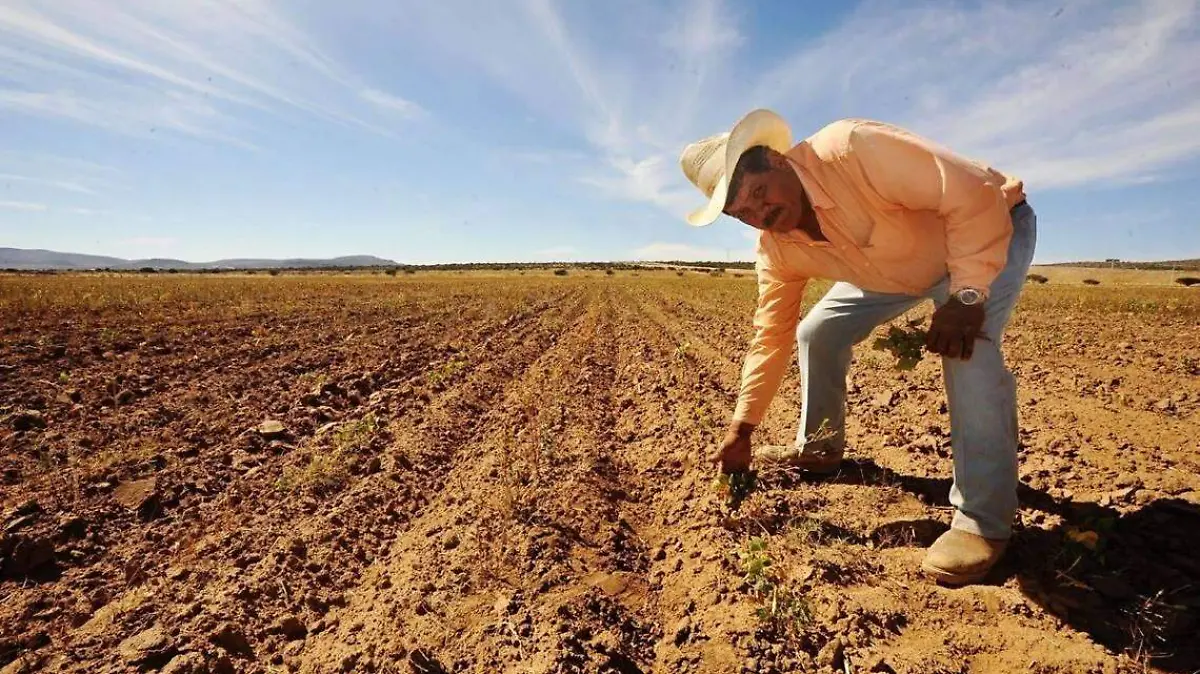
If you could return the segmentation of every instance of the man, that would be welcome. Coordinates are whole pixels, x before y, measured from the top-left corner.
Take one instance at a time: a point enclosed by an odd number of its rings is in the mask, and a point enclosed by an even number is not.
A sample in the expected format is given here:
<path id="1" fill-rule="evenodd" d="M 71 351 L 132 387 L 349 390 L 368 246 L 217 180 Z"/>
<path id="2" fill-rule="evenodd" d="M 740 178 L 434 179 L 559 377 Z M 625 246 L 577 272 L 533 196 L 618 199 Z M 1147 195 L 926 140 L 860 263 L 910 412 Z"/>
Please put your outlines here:
<path id="1" fill-rule="evenodd" d="M 725 133 L 688 145 L 680 160 L 685 174 L 710 200 L 687 218 L 694 227 L 710 224 L 723 212 L 761 231 L 757 251 L 758 307 L 754 317 L 755 332 L 743 368 L 740 393 L 732 424 L 715 458 L 724 472 L 747 471 L 753 457 L 750 441 L 785 373 L 793 344 L 797 343 L 802 385 L 802 410 L 797 442 L 786 460 L 816 474 L 836 471 L 844 451 L 845 395 L 852 346 L 926 298 L 937 304 L 925 348 L 941 356 L 951 418 L 954 476 L 949 498 L 957 510 L 951 528 L 929 549 L 921 569 L 946 584 L 968 584 L 982 579 L 1005 551 L 1017 505 L 1017 422 L 1014 380 L 1000 353 L 1001 340 L 1033 256 L 1037 222 L 1020 182 L 894 126 L 866 120 L 839 120 L 794 146 L 787 123 L 772 111 L 756 109 Z M 802 293 L 810 277 L 838 281 L 800 321 Z M 821 439 L 806 443 L 826 422 Z"/>

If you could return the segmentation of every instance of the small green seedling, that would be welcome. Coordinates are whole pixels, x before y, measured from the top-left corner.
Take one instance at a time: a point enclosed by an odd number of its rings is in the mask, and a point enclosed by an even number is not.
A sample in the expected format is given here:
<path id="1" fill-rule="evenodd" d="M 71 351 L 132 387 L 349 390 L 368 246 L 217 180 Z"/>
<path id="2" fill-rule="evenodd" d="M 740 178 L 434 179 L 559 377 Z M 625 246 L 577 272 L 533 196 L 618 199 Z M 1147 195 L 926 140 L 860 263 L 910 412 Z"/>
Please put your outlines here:
<path id="1" fill-rule="evenodd" d="M 894 366 L 896 370 L 907 371 L 914 369 L 923 357 L 927 333 L 925 329 L 919 327 L 921 320 L 907 322 L 907 328 L 891 325 L 886 336 L 878 338 L 873 342 L 873 349 L 890 351 L 897 360 Z"/>
<path id="2" fill-rule="evenodd" d="M 757 481 L 757 472 L 752 471 L 738 471 L 731 473 L 723 473 L 714 480 L 714 488 L 718 495 L 724 499 L 729 509 L 736 510 L 755 488 Z"/>
<path id="3" fill-rule="evenodd" d="M 742 549 L 736 552 L 743 574 L 743 578 L 753 596 L 763 603 L 755 612 L 762 623 L 782 633 L 795 632 L 811 621 L 811 613 L 805 600 L 790 588 L 785 586 L 784 577 L 776 567 L 768 549 L 768 542 L 764 537 L 750 537 Z"/>

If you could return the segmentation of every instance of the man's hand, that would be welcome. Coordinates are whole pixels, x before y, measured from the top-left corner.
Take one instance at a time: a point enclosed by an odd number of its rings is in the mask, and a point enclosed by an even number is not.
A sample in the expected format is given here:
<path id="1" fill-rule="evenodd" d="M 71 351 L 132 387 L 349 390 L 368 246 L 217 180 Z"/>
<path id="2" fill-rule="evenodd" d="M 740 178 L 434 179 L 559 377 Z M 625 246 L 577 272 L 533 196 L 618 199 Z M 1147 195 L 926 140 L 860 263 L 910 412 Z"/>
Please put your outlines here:
<path id="1" fill-rule="evenodd" d="M 750 465 L 752 454 L 751 436 L 756 426 L 743 422 L 735 422 L 730 428 L 721 444 L 710 460 L 714 463 L 720 463 L 721 472 L 726 474 L 747 471 Z"/>
<path id="2" fill-rule="evenodd" d="M 935 311 L 925 345 L 929 352 L 953 358 L 970 359 L 973 353 L 975 339 L 981 337 L 986 338 L 981 332 L 985 316 L 984 304 L 965 305 L 952 296 L 949 301 Z"/>

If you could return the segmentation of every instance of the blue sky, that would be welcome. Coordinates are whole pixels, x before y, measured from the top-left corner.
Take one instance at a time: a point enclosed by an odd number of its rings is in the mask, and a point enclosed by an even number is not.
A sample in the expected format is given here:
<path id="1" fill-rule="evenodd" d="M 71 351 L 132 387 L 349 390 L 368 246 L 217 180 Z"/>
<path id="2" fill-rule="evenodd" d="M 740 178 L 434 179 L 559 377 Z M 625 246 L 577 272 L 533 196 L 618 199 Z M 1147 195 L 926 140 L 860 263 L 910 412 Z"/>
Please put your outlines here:
<path id="1" fill-rule="evenodd" d="M 795 2 L 503 0 L 180 1 L 0 0 L 0 245 L 137 257 L 166 256 L 199 261 L 226 257 L 373 254 L 413 263 L 508 260 L 750 259 L 749 228 L 729 219 L 697 231 L 681 219 L 701 198 L 678 170 L 678 152 L 690 141 L 726 129 L 749 108 L 771 107 L 788 118 L 799 138 L 840 117 L 870 117 L 898 123 L 1024 179 L 1040 221 L 1039 260 L 1200 258 L 1200 30 L 1198 2 L 1187 0 L 1016 2 Z"/>

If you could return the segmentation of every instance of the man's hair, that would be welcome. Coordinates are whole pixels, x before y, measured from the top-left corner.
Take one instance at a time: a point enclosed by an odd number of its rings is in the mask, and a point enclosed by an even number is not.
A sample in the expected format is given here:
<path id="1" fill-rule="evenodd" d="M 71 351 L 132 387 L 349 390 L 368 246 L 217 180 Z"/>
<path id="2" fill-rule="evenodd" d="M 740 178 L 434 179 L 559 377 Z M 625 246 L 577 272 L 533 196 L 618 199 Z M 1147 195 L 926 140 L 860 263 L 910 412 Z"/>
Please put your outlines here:
<path id="1" fill-rule="evenodd" d="M 727 207 L 737 195 L 742 181 L 742 176 L 747 173 L 754 174 L 760 174 L 768 171 L 771 167 L 770 155 L 767 146 L 759 145 L 748 149 L 740 156 L 729 182 L 725 206 Z"/>

